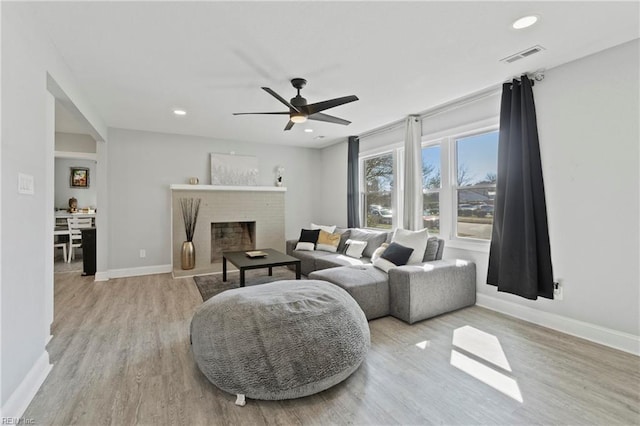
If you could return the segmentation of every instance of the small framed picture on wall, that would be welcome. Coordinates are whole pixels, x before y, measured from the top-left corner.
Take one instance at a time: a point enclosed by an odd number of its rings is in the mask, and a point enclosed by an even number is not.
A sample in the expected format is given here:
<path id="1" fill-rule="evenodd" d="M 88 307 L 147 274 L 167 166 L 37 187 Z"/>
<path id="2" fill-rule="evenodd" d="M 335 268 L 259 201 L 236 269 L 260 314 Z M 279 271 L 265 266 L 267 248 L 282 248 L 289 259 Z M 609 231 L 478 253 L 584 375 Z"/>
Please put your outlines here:
<path id="1" fill-rule="evenodd" d="M 81 167 L 70 167 L 70 187 L 75 188 L 89 188 L 89 169 Z"/>

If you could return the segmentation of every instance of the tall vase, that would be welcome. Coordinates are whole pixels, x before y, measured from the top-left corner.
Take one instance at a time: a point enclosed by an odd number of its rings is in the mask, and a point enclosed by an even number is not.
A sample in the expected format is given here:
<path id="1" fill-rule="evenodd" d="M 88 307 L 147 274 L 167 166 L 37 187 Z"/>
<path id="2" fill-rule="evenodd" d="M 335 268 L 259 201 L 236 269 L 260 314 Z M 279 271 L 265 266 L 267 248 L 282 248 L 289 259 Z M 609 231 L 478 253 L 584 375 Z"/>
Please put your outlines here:
<path id="1" fill-rule="evenodd" d="M 192 241 L 184 241 L 182 246 L 181 255 L 181 262 L 183 270 L 189 270 L 195 268 L 195 247 Z"/>

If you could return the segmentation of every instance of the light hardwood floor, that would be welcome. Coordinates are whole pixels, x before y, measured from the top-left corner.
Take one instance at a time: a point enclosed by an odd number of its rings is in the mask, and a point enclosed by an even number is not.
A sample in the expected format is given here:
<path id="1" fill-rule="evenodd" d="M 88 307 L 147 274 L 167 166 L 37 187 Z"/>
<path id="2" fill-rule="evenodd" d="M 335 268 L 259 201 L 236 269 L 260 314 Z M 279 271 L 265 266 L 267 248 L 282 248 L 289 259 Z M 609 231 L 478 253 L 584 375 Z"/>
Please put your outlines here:
<path id="1" fill-rule="evenodd" d="M 234 406 L 235 397 L 218 390 L 201 375 L 190 354 L 189 321 L 201 300 L 192 278 L 172 279 L 168 274 L 119 279 L 94 284 L 91 278 L 65 272 L 55 276 L 55 319 L 52 339 L 48 348 L 54 368 L 23 416 L 40 424 L 126 425 L 203 424 L 511 424 L 640 424 L 640 358 L 489 311 L 475 306 L 410 326 L 390 316 L 370 322 L 372 347 L 364 363 L 350 378 L 328 390 L 306 398 L 286 401 L 249 401 L 245 407 Z"/>

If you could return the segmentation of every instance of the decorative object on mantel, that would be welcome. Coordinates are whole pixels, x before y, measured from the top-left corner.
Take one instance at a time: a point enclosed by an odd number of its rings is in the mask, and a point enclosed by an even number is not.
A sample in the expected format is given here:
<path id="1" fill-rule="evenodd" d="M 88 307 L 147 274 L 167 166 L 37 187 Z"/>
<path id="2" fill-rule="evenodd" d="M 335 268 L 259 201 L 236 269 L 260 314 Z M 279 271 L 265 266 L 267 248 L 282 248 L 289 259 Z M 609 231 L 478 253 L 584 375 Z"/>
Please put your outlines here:
<path id="1" fill-rule="evenodd" d="M 284 167 L 280 166 L 277 166 L 276 169 L 276 181 L 275 183 L 277 187 L 281 187 L 283 184 L 283 174 L 285 170 Z"/>
<path id="2" fill-rule="evenodd" d="M 226 185 L 249 186 L 253 186 L 257 185 L 258 165 L 257 157 L 253 156 L 248 156 L 229 154 L 224 154 L 210 153 L 211 169 L 211 185 Z"/>
<path id="3" fill-rule="evenodd" d="M 199 183 L 199 179 L 196 177 L 192 177 L 189 179 L 189 183 L 192 185 L 197 185 Z"/>
<path id="4" fill-rule="evenodd" d="M 195 266 L 195 247 L 193 243 L 193 238 L 197 221 L 200 203 L 201 199 L 185 198 L 181 198 L 180 201 L 185 228 L 186 236 L 186 241 L 183 241 L 181 253 L 181 265 L 183 270 L 193 269 Z"/>
<path id="5" fill-rule="evenodd" d="M 69 205 L 69 210 L 67 210 L 71 213 L 73 213 L 77 212 L 77 207 L 78 203 L 76 198 L 75 197 L 71 197 L 73 198 L 70 198 L 68 203 Z"/>

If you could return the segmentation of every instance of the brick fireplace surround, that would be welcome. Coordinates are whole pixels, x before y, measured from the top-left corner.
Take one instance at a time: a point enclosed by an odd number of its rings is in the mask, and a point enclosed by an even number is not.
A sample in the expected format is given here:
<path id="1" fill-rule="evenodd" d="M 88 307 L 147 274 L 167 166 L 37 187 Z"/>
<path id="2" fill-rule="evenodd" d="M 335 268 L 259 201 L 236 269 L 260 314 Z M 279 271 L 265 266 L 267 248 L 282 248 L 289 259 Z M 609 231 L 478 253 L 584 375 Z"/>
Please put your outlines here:
<path id="1" fill-rule="evenodd" d="M 171 185 L 171 224 L 173 277 L 180 277 L 220 272 L 223 270 L 221 261 L 212 262 L 211 246 L 212 242 L 211 224 L 223 222 L 255 222 L 255 232 L 256 248 L 271 248 L 284 252 L 285 248 L 285 235 L 284 208 L 286 188 L 278 187 L 254 186 L 175 185 Z M 196 262 L 194 270 L 181 270 L 181 249 L 185 234 L 180 203 L 181 198 L 201 198 L 200 209 L 193 240 L 196 252 Z"/>

